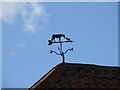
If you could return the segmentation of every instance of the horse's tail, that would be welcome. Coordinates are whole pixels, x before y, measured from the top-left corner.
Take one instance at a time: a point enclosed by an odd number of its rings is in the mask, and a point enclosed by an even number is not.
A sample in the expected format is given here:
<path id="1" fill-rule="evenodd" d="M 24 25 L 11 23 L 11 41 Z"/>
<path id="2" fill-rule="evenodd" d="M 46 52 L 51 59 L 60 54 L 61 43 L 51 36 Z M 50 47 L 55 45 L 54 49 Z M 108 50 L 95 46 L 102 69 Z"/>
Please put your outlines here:
<path id="1" fill-rule="evenodd" d="M 54 38 L 54 37 L 52 34 L 51 38 L 51 42 Z"/>

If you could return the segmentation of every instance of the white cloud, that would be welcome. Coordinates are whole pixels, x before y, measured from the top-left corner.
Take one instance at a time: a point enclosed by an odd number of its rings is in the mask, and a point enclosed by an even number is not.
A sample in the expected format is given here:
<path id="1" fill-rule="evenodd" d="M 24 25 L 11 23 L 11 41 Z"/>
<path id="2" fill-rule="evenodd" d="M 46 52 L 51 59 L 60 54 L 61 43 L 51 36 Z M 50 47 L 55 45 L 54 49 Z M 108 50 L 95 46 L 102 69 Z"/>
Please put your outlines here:
<path id="1" fill-rule="evenodd" d="M 5 22 L 10 24 L 11 22 L 12 20 L 13 22 L 13 19 L 17 12 L 16 7 L 17 3 L 3 3 L 2 1 L 1 5 L 2 3 L 2 9 L 0 11 L 0 19 L 4 21 Z"/>
<path id="2" fill-rule="evenodd" d="M 14 20 L 14 18 L 15 20 L 17 15 L 18 17 L 18 15 L 22 17 L 19 17 L 23 19 L 23 24 L 22 22 L 23 28 L 23 30 L 29 32 L 36 33 L 39 29 L 40 31 L 40 27 L 39 22 L 42 22 L 40 23 L 45 22 L 43 21 L 45 17 L 46 19 L 46 15 L 44 7 L 40 3 L 36 2 L 21 2 L 23 3 L 15 2 L 6 2 L 2 3 L 2 9 L 0 11 L 0 20 L 4 20 L 2 21 L 9 24 L 13 24 Z"/>
<path id="3" fill-rule="evenodd" d="M 18 43 L 17 45 L 18 47 L 22 47 L 22 48 L 26 47 L 26 44 L 24 43 Z"/>
<path id="4" fill-rule="evenodd" d="M 39 29 L 41 28 L 37 26 L 39 26 L 39 23 L 37 22 L 41 21 L 42 23 L 42 17 L 43 19 L 46 15 L 45 10 L 44 10 L 42 5 L 40 5 L 37 3 L 31 3 L 29 4 L 31 7 L 31 10 L 29 10 L 30 8 L 26 8 L 27 10 L 26 11 L 24 10 L 25 11 L 21 14 L 23 14 L 23 18 L 25 19 L 24 26 L 24 31 L 30 31 L 34 33 L 36 33 L 38 29 Z"/>

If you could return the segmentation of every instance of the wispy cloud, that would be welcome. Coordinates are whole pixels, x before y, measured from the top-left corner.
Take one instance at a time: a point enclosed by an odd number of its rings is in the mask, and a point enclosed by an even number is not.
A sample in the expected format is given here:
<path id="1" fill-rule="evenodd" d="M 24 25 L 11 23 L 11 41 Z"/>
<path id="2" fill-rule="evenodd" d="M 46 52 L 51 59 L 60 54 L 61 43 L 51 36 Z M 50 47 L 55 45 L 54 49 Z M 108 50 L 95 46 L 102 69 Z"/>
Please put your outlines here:
<path id="1" fill-rule="evenodd" d="M 25 3 L 12 2 L 6 3 L 8 2 L 4 3 L 6 2 L 2 3 L 2 9 L 0 9 L 0 20 L 4 20 L 2 21 L 9 24 L 13 24 L 15 20 L 18 15 L 23 19 L 23 24 L 22 22 L 23 28 L 23 30 L 29 32 L 36 33 L 39 29 L 40 31 L 40 27 L 39 23 L 42 22 L 40 23 L 44 22 L 44 17 L 45 19 L 47 15 L 43 6 L 44 5 L 39 4 L 41 3 L 35 2 L 23 2 Z"/>
<path id="2" fill-rule="evenodd" d="M 26 44 L 24 43 L 18 43 L 17 46 L 22 48 L 26 47 Z"/>
<path id="3" fill-rule="evenodd" d="M 11 53 L 10 51 L 10 56 L 16 56 L 16 52 L 12 51 Z"/>
<path id="4" fill-rule="evenodd" d="M 18 8 L 16 8 L 17 4 L 15 3 L 2 3 L 2 9 L 1 10 L 3 11 L 0 11 L 1 12 L 0 15 L 0 19 L 9 24 L 13 24 L 12 23 L 14 20 L 14 18 L 18 12 L 17 13 L 18 9 L 17 11 Z"/>
<path id="5" fill-rule="evenodd" d="M 18 49 L 19 48 L 23 48 L 27 47 L 26 43 L 20 42 L 18 43 L 17 44 Z M 12 51 L 8 54 L 11 56 L 16 56 L 18 53 L 18 51 Z"/>

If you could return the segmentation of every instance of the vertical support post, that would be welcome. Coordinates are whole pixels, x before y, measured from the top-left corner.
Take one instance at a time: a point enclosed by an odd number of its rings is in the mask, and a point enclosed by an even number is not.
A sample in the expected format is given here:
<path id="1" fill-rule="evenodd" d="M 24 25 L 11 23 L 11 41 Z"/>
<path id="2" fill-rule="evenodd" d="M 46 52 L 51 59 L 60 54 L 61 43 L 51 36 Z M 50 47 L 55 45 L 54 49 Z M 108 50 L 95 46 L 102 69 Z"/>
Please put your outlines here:
<path id="1" fill-rule="evenodd" d="M 64 64 L 65 61 L 64 53 L 62 51 L 62 42 L 60 42 L 60 53 L 62 57 L 63 61 Z"/>
<path id="2" fill-rule="evenodd" d="M 63 53 L 62 55 L 63 63 L 65 63 L 65 58 Z"/>
<path id="3" fill-rule="evenodd" d="M 59 39 L 60 45 L 60 53 L 62 57 L 63 61 L 64 64 L 65 61 L 65 57 L 63 52 L 62 51 L 62 44 L 61 39 Z"/>
<path id="4" fill-rule="evenodd" d="M 60 41 L 60 54 L 62 54 L 62 43 Z"/>

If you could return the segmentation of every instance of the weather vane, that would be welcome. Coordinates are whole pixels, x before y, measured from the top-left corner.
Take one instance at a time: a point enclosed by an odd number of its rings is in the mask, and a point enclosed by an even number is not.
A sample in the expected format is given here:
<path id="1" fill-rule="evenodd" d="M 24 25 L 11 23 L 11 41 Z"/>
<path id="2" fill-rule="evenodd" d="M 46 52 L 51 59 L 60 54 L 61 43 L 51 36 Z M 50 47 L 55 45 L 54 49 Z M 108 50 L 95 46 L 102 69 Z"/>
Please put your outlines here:
<path id="1" fill-rule="evenodd" d="M 65 61 L 65 56 L 64 56 L 68 51 L 72 51 L 73 49 L 74 48 L 67 49 L 64 53 L 62 50 L 62 43 L 73 42 L 70 38 L 68 38 L 63 34 L 53 34 L 51 40 L 48 40 L 49 44 L 48 42 L 48 45 L 52 45 L 54 43 L 59 43 L 61 45 L 57 47 L 59 48 L 58 49 L 60 53 L 58 53 L 55 51 L 50 50 L 51 55 L 53 53 L 54 53 L 58 55 L 61 55 L 63 60 L 63 64 Z M 60 39 L 62 38 L 66 39 L 63 41 Z M 56 39 L 56 38 L 58 38 L 57 42 Z"/>

